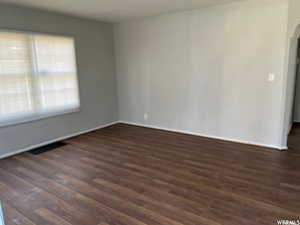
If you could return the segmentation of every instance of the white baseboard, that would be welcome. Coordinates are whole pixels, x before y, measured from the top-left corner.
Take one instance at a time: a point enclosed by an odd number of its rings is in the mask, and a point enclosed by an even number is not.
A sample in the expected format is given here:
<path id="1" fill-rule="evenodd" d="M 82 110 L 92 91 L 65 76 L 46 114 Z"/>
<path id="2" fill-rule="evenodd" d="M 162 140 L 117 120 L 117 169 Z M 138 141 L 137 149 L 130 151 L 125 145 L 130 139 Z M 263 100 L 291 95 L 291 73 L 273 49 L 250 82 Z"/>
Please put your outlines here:
<path id="1" fill-rule="evenodd" d="M 18 150 L 1 155 L 0 154 L 0 159 L 6 158 L 20 153 L 24 152 L 50 144 L 60 141 L 64 140 L 77 136 L 87 133 L 103 128 L 113 125 L 118 123 L 118 121 L 116 121 L 114 122 L 98 126 L 94 128 L 82 131 L 69 135 L 45 142 L 35 145 L 30 146 L 20 150 Z"/>
<path id="2" fill-rule="evenodd" d="M 138 123 L 126 121 L 119 121 L 119 123 L 123 123 L 125 124 L 139 126 L 156 129 L 174 132 L 186 134 L 203 137 L 214 139 L 238 143 L 257 146 L 270 148 L 278 150 L 286 150 L 288 149 L 287 146 L 278 146 L 265 144 L 261 143 L 245 141 L 244 140 L 234 139 L 209 135 L 193 132 L 185 130 L 172 129 L 164 127 L 149 125 Z"/>
<path id="3" fill-rule="evenodd" d="M 286 150 L 289 148 L 286 146 L 281 146 L 283 147 L 273 145 L 269 145 L 260 143 L 244 141 L 243 140 L 233 139 L 221 137 L 210 135 L 202 134 L 185 130 L 172 129 L 158 126 L 148 125 L 133 122 L 125 121 L 117 121 L 110 123 L 95 127 L 95 128 L 90 129 L 82 131 L 69 135 L 52 140 L 35 145 L 30 146 L 23 149 L 18 150 L 0 155 L 0 159 L 6 158 L 14 155 L 34 149 L 40 147 L 53 143 L 71 138 L 77 136 L 97 130 L 103 128 L 119 123 L 121 123 L 138 126 L 162 130 L 174 132 L 187 134 L 197 136 L 204 137 L 221 140 L 239 143 L 258 146 L 276 149 L 279 150 Z"/>

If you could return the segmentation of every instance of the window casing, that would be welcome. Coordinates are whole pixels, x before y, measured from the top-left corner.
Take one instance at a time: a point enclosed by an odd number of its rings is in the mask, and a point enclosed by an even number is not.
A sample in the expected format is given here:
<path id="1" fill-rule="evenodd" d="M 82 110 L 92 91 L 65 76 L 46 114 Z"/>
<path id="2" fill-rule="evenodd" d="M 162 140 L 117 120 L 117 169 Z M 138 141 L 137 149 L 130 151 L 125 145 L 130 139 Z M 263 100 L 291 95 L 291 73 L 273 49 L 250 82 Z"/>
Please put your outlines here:
<path id="1" fill-rule="evenodd" d="M 0 31 L 0 126 L 5 126 L 30 121 L 61 114 L 79 111 L 80 105 L 78 84 L 75 51 L 75 43 L 74 38 L 34 33 Z"/>

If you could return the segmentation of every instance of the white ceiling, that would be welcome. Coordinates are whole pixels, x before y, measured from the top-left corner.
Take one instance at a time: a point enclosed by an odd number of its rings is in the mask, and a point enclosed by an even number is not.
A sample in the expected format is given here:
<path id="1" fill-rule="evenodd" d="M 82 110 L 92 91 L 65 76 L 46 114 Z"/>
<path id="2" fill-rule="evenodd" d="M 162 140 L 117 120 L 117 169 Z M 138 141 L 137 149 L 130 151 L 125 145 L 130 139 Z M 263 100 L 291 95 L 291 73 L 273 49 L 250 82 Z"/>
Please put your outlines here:
<path id="1" fill-rule="evenodd" d="M 159 14 L 168 12 L 192 9 L 196 8 L 205 7 L 212 5 L 235 1 L 241 1 L 239 0 L 0 0 L 2 2 L 11 3 L 17 5 L 43 9 L 64 13 L 77 16 L 100 20 L 114 22 L 118 22 L 131 19 Z"/>

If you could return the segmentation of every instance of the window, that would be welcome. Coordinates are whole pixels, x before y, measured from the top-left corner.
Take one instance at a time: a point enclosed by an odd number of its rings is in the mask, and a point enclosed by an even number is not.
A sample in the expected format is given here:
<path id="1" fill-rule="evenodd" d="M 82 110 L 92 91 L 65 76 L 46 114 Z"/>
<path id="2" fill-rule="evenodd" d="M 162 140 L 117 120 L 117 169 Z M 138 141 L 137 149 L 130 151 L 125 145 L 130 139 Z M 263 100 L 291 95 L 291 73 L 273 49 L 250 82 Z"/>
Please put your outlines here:
<path id="1" fill-rule="evenodd" d="M 74 38 L 37 34 L 0 31 L 0 126 L 19 123 L 70 112 L 78 111 L 80 106 L 78 88 L 76 66 L 74 42 Z"/>

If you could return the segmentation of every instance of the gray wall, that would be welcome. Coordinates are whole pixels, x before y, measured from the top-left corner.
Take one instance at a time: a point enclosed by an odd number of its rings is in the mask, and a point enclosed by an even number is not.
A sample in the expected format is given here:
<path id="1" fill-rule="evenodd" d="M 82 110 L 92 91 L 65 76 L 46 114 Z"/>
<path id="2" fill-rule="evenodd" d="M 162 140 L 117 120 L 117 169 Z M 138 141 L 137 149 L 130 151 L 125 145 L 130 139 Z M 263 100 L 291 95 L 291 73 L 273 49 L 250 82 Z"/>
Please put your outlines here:
<path id="1" fill-rule="evenodd" d="M 81 112 L 70 114 L 28 123 L 10 127 L 0 128 L 0 157 L 9 153 L 58 138 L 106 124 L 117 120 L 117 103 L 115 75 L 113 36 L 113 25 L 111 24 L 96 22 L 42 11 L 16 7 L 0 4 L 0 28 L 4 28 L 42 32 L 65 35 L 71 35 L 75 37 L 76 41 L 76 47 L 81 103 Z"/>
<path id="2" fill-rule="evenodd" d="M 283 81 L 287 26 L 288 22 L 288 0 L 251 0 L 190 11 L 170 14 L 147 18 L 142 20 L 120 23 L 115 28 L 115 32 L 119 102 L 119 118 L 123 121 L 196 133 L 202 135 L 231 139 L 248 143 L 253 143 L 281 148 L 281 118 Z M 274 73 L 276 77 L 273 83 L 268 82 L 268 73 Z M 144 120 L 144 113 L 148 113 L 148 120 Z"/>

